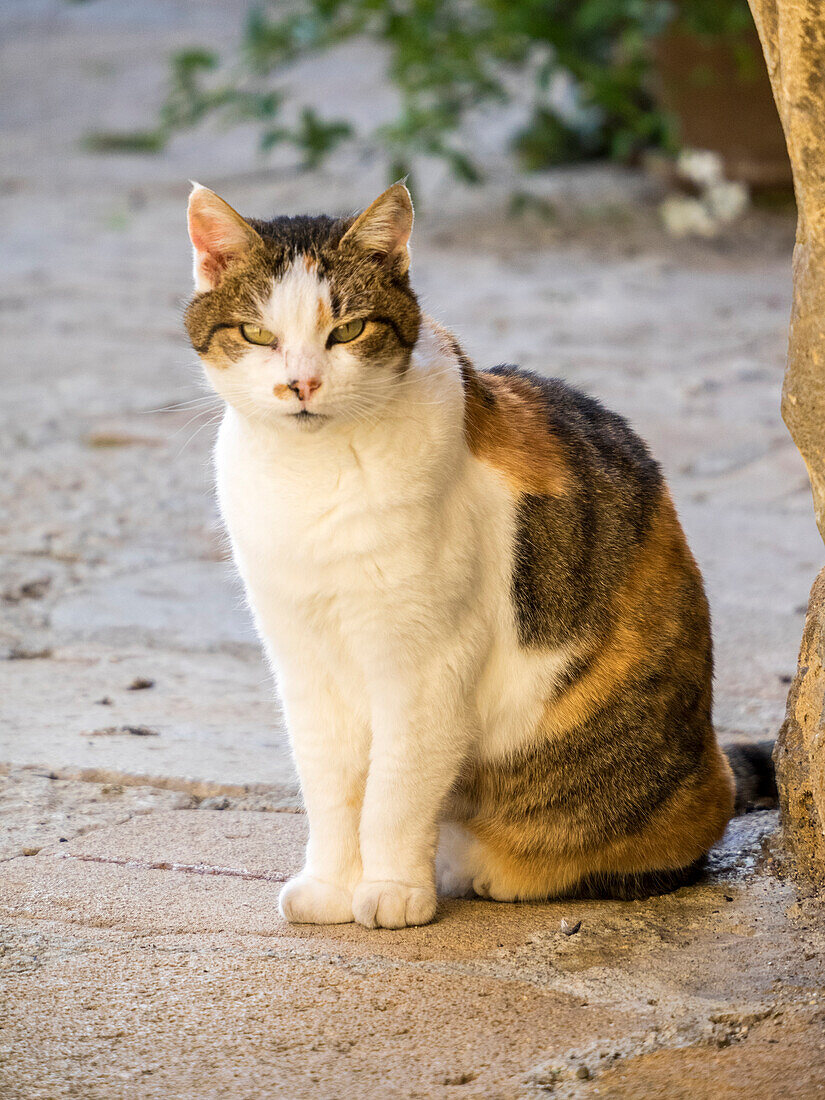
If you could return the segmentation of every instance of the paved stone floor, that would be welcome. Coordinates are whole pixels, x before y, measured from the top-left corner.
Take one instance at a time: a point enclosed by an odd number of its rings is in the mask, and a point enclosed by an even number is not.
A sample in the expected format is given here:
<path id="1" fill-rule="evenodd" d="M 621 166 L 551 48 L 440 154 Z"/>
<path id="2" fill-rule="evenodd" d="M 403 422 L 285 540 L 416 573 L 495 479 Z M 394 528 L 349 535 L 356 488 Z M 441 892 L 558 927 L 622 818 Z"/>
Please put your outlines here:
<path id="1" fill-rule="evenodd" d="M 386 182 L 379 161 L 349 148 L 309 178 L 283 153 L 267 165 L 256 158 L 252 133 L 212 127 L 178 137 L 162 155 L 92 156 L 81 144 L 89 130 L 144 126 L 160 100 L 167 54 L 185 45 L 223 45 L 234 35 L 244 2 L 21 0 L 0 10 L 2 197 L 0 465 L 0 970 L 0 1098 L 16 1098 L 399 1097 L 805 1097 L 825 1094 L 822 914 L 815 899 L 798 897 L 774 858 L 772 813 L 734 822 L 704 884 L 651 902 L 509 906 L 478 902 L 445 902 L 433 926 L 399 933 L 286 927 L 276 915 L 278 884 L 299 862 L 304 821 L 270 686 L 229 564 L 210 494 L 209 452 L 217 406 L 193 404 L 204 392 L 179 322 L 191 275 L 183 215 L 189 177 L 202 180 L 248 214 L 358 208 Z M 772 736 L 780 723 L 811 582 L 822 560 L 804 469 L 777 415 L 790 295 L 791 218 L 758 211 L 718 242 L 674 244 L 660 233 L 646 180 L 599 166 L 516 183 L 540 196 L 553 218 L 508 216 L 509 179 L 462 192 L 432 168 L 422 175 L 413 269 L 427 309 L 455 330 L 481 365 L 508 360 L 571 379 L 631 418 L 660 457 L 709 587 L 717 648 L 716 721 L 723 738 Z M 376 118 L 389 102 L 376 55 L 360 46 L 294 72 L 292 81 L 320 104 L 346 98 L 359 118 Z M 574 937 L 560 934 L 561 918 L 583 921 Z"/>

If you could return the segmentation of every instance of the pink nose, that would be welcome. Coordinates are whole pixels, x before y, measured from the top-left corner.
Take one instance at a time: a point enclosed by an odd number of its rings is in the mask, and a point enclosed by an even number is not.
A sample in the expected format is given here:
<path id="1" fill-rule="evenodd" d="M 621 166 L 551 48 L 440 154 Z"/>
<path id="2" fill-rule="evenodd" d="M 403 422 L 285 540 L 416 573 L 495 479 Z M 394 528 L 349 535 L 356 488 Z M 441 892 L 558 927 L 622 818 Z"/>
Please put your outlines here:
<path id="1" fill-rule="evenodd" d="M 316 377 L 312 377 L 307 379 L 294 380 L 287 382 L 287 388 L 297 395 L 302 402 L 308 401 L 314 392 L 318 390 L 322 383 L 320 379 Z"/>

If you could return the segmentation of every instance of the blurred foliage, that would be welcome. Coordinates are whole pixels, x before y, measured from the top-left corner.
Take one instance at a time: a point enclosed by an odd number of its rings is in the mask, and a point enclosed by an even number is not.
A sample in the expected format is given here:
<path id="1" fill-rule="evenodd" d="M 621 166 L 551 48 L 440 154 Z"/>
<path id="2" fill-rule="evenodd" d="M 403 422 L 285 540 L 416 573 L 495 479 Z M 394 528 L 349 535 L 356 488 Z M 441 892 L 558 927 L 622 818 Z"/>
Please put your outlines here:
<path id="1" fill-rule="evenodd" d="M 676 8 L 676 17 L 680 24 L 694 33 L 713 37 L 722 36 L 738 36 L 753 29 L 753 21 L 748 4 L 743 0 L 684 0 Z"/>
<path id="2" fill-rule="evenodd" d="M 295 119 L 272 82 L 282 80 L 287 65 L 356 39 L 372 40 L 384 48 L 390 79 L 401 101 L 396 118 L 363 137 L 389 154 L 391 178 L 406 177 L 421 154 L 446 160 L 457 179 L 476 183 L 482 176 L 471 150 L 462 145 L 458 128 L 469 112 L 519 102 L 526 121 L 512 139 L 518 165 L 525 171 L 587 158 L 608 157 L 628 162 L 644 148 L 673 146 L 670 124 L 649 91 L 650 41 L 675 20 L 682 27 L 699 34 L 735 36 L 751 24 L 747 0 L 511 0 L 277 0 L 265 0 L 248 14 L 238 55 L 228 65 L 214 53 L 193 48 L 173 57 L 169 90 L 158 127 L 146 133 L 146 149 L 174 131 L 217 115 L 230 124 L 251 121 L 260 125 L 262 150 L 286 143 L 300 150 L 305 167 L 313 167 L 356 132 L 350 119 L 323 117 L 305 105 Z M 123 135 L 140 147 L 140 135 Z M 102 146 L 108 135 L 96 135 Z"/>
<path id="3" fill-rule="evenodd" d="M 86 135 L 83 142 L 84 147 L 93 153 L 156 153 L 162 150 L 168 138 L 164 130 L 158 128 L 153 130 L 130 131 L 94 131 Z M 81 2 L 81 0 L 72 0 L 72 2 Z"/>

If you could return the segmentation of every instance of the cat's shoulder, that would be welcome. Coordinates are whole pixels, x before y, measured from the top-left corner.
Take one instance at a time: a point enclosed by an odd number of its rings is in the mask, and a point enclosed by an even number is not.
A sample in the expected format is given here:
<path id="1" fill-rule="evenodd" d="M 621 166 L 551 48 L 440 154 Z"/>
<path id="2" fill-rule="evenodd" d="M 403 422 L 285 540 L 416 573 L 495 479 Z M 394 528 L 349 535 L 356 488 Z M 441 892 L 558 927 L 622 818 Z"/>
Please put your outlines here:
<path id="1" fill-rule="evenodd" d="M 542 495 L 558 495 L 573 488 L 576 482 L 598 477 L 641 479 L 652 485 L 661 483 L 660 470 L 645 444 L 623 417 L 609 410 L 596 399 L 559 378 L 546 377 L 509 364 L 478 371 L 464 356 L 460 362 L 465 399 L 464 431 L 469 448 L 476 456 L 500 469 L 523 492 Z"/>

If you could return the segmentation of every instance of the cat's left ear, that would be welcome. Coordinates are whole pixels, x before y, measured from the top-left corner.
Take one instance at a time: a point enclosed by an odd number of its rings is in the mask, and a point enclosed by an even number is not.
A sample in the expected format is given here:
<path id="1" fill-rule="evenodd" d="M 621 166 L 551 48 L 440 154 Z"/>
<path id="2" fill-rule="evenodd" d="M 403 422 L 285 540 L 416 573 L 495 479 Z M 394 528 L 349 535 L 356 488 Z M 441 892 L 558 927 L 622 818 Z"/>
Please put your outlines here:
<path id="1" fill-rule="evenodd" d="M 409 267 L 410 259 L 408 246 L 414 219 L 412 202 L 408 189 L 403 183 L 397 182 L 381 194 L 356 220 L 341 240 L 341 244 L 351 244 L 374 255 L 403 274 Z"/>
<path id="2" fill-rule="evenodd" d="M 255 230 L 230 206 L 215 193 L 194 182 L 188 205 L 188 228 L 194 254 L 194 275 L 195 287 L 198 292 L 205 292 L 215 288 L 229 263 L 242 255 L 261 239 Z"/>

